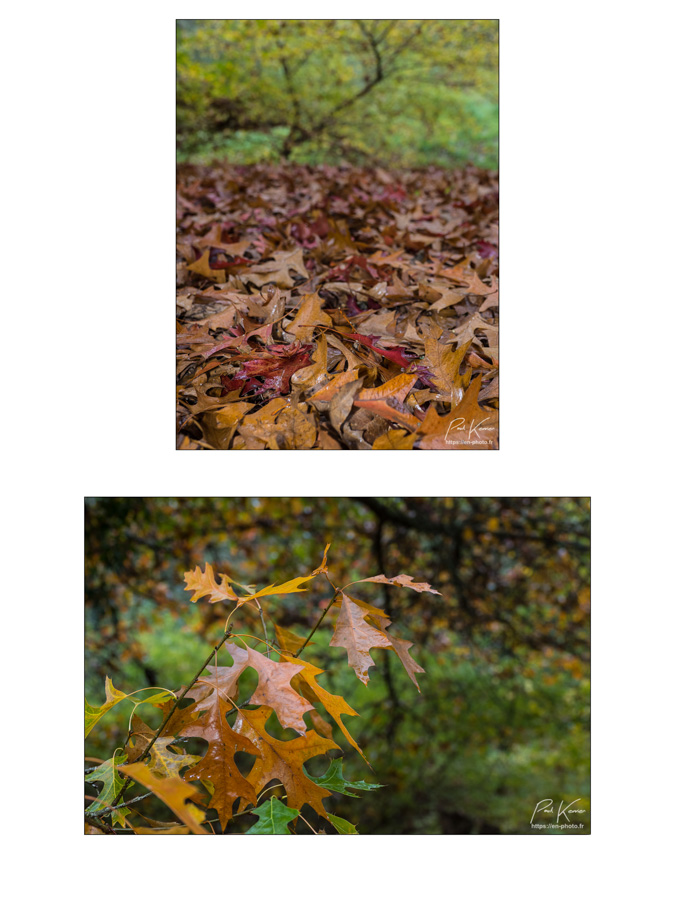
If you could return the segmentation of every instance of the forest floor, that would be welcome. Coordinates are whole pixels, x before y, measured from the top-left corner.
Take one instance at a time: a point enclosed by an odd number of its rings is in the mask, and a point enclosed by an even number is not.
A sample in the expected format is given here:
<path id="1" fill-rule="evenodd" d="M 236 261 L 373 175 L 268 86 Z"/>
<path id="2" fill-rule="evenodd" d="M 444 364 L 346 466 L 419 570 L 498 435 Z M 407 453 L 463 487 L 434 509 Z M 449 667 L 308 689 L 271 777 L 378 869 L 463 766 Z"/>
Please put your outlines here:
<path id="1" fill-rule="evenodd" d="M 481 169 L 392 171 L 326 166 L 184 166 L 178 171 L 177 417 L 178 449 L 497 449 L 498 442 L 498 194 L 496 174 Z"/>

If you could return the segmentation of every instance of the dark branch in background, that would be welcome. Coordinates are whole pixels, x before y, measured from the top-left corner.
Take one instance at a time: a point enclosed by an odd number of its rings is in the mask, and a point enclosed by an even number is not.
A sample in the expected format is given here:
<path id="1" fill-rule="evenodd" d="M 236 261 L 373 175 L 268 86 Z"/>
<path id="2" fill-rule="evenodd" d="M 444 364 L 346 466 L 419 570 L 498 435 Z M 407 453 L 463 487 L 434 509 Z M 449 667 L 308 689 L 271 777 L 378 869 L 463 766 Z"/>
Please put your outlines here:
<path id="1" fill-rule="evenodd" d="M 365 83 L 359 91 L 336 104 L 319 120 L 307 128 L 299 125 L 300 106 L 296 96 L 290 68 L 282 58 L 282 65 L 291 100 L 294 105 L 294 119 L 289 133 L 285 139 L 281 154 L 284 159 L 288 159 L 293 150 L 298 146 L 321 135 L 332 123 L 336 117 L 367 95 L 390 74 L 391 70 L 386 69 L 381 50 L 382 43 L 387 34 L 392 30 L 396 22 L 390 23 L 377 38 L 366 26 L 365 22 L 357 19 L 356 23 L 361 31 L 373 56 L 374 72 L 367 76 Z M 423 22 L 392 52 L 392 60 L 422 31 Z"/>
<path id="2" fill-rule="evenodd" d="M 281 63 L 284 74 L 286 85 L 293 109 L 293 113 L 290 130 L 284 141 L 281 151 L 280 151 L 282 158 L 288 159 L 294 145 L 310 138 L 310 136 L 306 129 L 301 124 L 302 119 L 306 117 L 306 113 L 301 108 L 293 79 L 293 74 L 289 64 L 286 58 L 282 55 Z M 277 41 L 279 48 L 283 50 L 283 43 L 281 40 Z"/>
<path id="3" fill-rule="evenodd" d="M 482 612 L 473 601 L 472 582 L 464 579 L 463 572 L 467 565 L 472 565 L 487 581 L 490 577 L 489 566 L 482 565 L 481 559 L 473 556 L 463 531 L 468 526 L 475 535 L 488 535 L 500 541 L 513 540 L 526 546 L 531 542 L 543 544 L 550 553 L 560 546 L 587 554 L 591 547 L 580 540 L 567 540 L 553 533 L 497 531 L 481 527 L 484 516 L 480 500 L 476 498 L 464 498 L 470 509 L 469 513 L 445 516 L 439 513 L 432 519 L 425 512 L 424 503 L 414 498 L 407 498 L 407 510 L 398 509 L 377 498 L 351 498 L 375 515 L 379 528 L 386 523 L 397 526 L 403 534 L 410 532 L 431 535 L 435 555 L 447 560 L 447 573 L 461 616 L 451 617 L 452 627 L 456 632 L 465 632 L 468 640 L 472 641 L 472 631 L 490 622 L 500 622 L 512 641 L 539 651 L 548 646 L 564 652 L 573 652 L 583 663 L 588 660 L 587 652 L 576 636 L 572 624 L 569 633 L 562 641 L 552 634 L 534 635 L 527 622 L 520 621 L 516 612 L 498 607 L 489 612 Z M 515 651 L 507 641 L 501 641 L 501 652 L 512 657 Z M 589 536 L 573 528 L 567 528 L 564 532 L 589 541 Z M 513 505 L 507 497 L 501 502 L 505 511 Z M 384 575 L 392 574 L 385 569 Z"/>
<path id="4" fill-rule="evenodd" d="M 384 675 L 391 704 L 391 714 L 388 721 L 387 730 L 387 739 L 391 742 L 395 739 L 395 735 L 402 717 L 402 710 L 400 700 L 394 684 L 391 668 L 390 653 L 385 650 L 384 659 Z M 373 538 L 373 548 L 381 573 L 386 574 L 386 564 L 383 535 L 384 524 L 382 520 L 378 519 L 377 526 Z M 390 618 L 392 617 L 392 595 L 390 586 L 382 585 L 385 611 Z"/>
<path id="5" fill-rule="evenodd" d="M 416 514 L 406 515 L 388 507 L 377 498 L 350 498 L 355 502 L 367 507 L 381 519 L 398 524 L 406 528 L 429 534 L 436 535 L 440 532 L 450 537 L 455 538 L 458 532 L 457 528 L 447 523 L 426 520 Z M 471 523 L 472 530 L 477 534 L 486 534 L 507 539 L 522 541 L 531 541 L 585 551 L 590 550 L 590 538 L 580 532 L 572 531 L 568 532 L 587 539 L 589 544 L 575 541 L 570 541 L 552 534 L 542 534 L 521 532 L 495 531 L 478 528 L 475 524 Z"/>

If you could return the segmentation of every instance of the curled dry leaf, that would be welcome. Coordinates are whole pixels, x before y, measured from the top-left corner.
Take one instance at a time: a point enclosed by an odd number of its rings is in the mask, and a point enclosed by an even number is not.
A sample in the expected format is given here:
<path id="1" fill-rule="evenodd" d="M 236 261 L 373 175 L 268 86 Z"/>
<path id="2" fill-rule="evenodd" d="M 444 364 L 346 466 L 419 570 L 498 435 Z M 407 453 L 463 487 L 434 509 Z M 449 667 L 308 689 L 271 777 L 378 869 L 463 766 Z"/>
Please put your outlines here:
<path id="1" fill-rule="evenodd" d="M 366 583 L 370 582 L 381 583 L 406 587 L 419 592 L 428 592 L 440 595 L 440 592 L 432 588 L 428 583 L 414 582 L 410 575 L 402 574 L 390 579 L 384 575 L 380 575 L 360 580 L 353 583 Z"/>

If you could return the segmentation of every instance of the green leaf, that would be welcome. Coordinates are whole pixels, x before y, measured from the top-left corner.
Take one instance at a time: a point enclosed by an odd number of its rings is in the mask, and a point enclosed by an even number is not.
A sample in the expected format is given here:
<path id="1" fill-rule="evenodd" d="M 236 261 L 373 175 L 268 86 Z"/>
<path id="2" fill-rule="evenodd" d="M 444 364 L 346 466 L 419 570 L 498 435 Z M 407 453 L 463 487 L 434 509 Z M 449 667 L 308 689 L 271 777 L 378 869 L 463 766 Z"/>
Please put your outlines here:
<path id="1" fill-rule="evenodd" d="M 89 813 L 95 814 L 112 805 L 124 782 L 117 770 L 117 766 L 125 763 L 127 759 L 126 754 L 121 754 L 119 761 L 116 761 L 114 756 L 99 766 L 93 771 L 85 776 L 85 782 L 102 782 L 103 786 L 98 795 L 98 799 L 90 804 L 85 810 Z M 124 825 L 126 815 L 130 812 L 125 807 L 112 812 L 112 820 L 114 824 Z"/>
<path id="2" fill-rule="evenodd" d="M 374 790 L 385 786 L 383 785 L 361 781 L 355 782 L 346 781 L 343 776 L 342 771 L 343 760 L 341 758 L 331 760 L 330 766 L 324 775 L 317 777 L 308 776 L 318 785 L 328 790 L 356 798 L 360 795 L 352 793 L 348 788 L 354 790 Z"/>
<path id="3" fill-rule="evenodd" d="M 276 798 L 273 797 L 255 809 L 250 811 L 258 817 L 258 822 L 248 830 L 246 834 L 290 834 L 287 825 L 299 815 L 299 811 L 286 806 Z"/>
<path id="4" fill-rule="evenodd" d="M 346 820 L 334 815 L 327 814 L 327 817 L 335 827 L 339 834 L 358 834 L 358 833 L 354 825 Z"/>
<path id="5" fill-rule="evenodd" d="M 150 696 L 140 700 L 132 699 L 133 694 L 127 694 L 114 688 L 112 681 L 107 675 L 105 682 L 106 703 L 99 707 L 90 706 L 85 697 L 85 737 L 87 737 L 96 723 L 112 708 L 124 699 L 131 699 L 135 706 L 145 703 L 149 703 L 153 705 L 158 705 L 173 697 L 171 692 L 162 690 Z"/>
<path id="6" fill-rule="evenodd" d="M 88 735 L 94 726 L 103 716 L 109 710 L 122 700 L 127 698 L 128 695 L 114 688 L 112 681 L 107 675 L 105 681 L 106 703 L 102 706 L 97 708 L 90 705 L 85 698 L 85 737 Z"/>

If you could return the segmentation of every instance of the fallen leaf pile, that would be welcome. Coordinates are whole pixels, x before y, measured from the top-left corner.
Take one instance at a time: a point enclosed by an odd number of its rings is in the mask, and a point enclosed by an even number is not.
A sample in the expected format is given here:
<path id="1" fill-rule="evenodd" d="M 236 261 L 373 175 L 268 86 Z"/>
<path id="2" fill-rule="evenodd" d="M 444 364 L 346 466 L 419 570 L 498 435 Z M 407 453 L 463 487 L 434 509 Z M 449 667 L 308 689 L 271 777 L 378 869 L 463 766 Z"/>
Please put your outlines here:
<path id="1" fill-rule="evenodd" d="M 178 172 L 177 421 L 178 449 L 496 449 L 498 437 L 498 201 L 496 175 L 479 169 L 387 172 L 349 167 L 257 166 L 183 166 Z"/>

